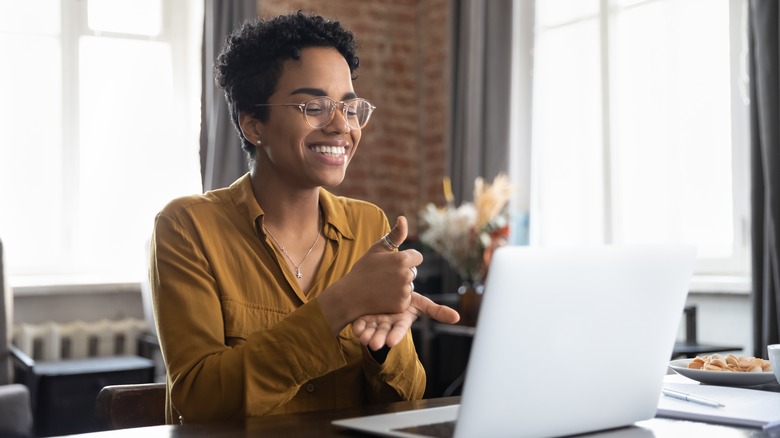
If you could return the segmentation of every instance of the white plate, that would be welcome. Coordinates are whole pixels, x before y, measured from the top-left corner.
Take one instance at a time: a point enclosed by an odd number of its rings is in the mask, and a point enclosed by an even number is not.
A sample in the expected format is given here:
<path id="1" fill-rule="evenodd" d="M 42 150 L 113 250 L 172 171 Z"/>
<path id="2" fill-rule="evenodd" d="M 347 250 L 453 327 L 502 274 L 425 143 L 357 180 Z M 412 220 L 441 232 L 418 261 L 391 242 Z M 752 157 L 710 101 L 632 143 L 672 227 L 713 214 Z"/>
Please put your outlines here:
<path id="1" fill-rule="evenodd" d="M 694 359 L 678 359 L 670 362 L 670 367 L 677 373 L 689 378 L 705 384 L 728 386 L 750 386 L 768 383 L 775 381 L 775 376 L 773 372 L 738 372 L 716 371 L 693 369 L 687 368 L 688 364 Z"/>

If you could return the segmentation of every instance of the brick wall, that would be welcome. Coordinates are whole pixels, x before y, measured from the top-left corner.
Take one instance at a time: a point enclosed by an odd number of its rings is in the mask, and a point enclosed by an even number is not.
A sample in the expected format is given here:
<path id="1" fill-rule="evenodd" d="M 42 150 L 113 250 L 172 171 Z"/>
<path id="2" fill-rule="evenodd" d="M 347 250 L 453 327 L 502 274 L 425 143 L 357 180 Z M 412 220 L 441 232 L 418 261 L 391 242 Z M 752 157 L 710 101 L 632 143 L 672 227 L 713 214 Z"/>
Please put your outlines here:
<path id="1" fill-rule="evenodd" d="M 260 16 L 267 17 L 302 10 L 338 20 L 355 34 L 361 64 L 354 85 L 357 93 L 368 99 L 378 107 L 369 125 L 365 128 L 359 149 L 348 170 L 347 177 L 341 186 L 330 189 L 337 193 L 373 202 L 385 211 L 392 224 L 398 215 L 405 214 L 409 220 L 411 237 L 417 233 L 418 212 L 429 202 L 443 204 L 442 179 L 446 175 L 449 132 L 450 48 L 449 40 L 451 9 L 449 0 L 259 0 L 258 5 Z"/>

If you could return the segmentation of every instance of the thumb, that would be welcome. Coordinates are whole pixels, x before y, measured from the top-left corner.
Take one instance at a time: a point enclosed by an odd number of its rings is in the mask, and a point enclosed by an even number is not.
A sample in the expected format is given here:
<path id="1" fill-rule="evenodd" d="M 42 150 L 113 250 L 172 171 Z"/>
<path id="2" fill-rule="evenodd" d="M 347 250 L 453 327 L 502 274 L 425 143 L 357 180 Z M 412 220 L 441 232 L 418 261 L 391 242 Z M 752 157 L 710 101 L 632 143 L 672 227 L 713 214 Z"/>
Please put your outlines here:
<path id="1" fill-rule="evenodd" d="M 404 242 L 408 234 L 408 224 L 406 218 L 403 216 L 399 216 L 396 221 L 395 225 L 387 235 L 382 237 L 374 246 L 374 249 L 378 251 L 393 251 Z"/>

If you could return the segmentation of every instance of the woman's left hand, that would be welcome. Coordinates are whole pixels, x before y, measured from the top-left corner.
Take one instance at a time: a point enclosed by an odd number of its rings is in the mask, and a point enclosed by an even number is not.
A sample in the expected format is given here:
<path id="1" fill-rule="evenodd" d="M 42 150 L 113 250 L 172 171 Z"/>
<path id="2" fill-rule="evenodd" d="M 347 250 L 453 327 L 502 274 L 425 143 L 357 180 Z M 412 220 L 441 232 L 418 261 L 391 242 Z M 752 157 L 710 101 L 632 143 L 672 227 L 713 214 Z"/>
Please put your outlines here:
<path id="1" fill-rule="evenodd" d="M 414 321 L 421 315 L 425 315 L 442 323 L 455 324 L 460 318 L 459 314 L 452 308 L 438 304 L 414 291 L 411 296 L 411 302 L 408 308 L 401 313 L 391 314 L 365 315 L 352 322 L 353 333 L 359 338 L 360 342 L 374 350 L 378 350 L 385 345 L 392 347 L 398 344 L 406 334 Z"/>

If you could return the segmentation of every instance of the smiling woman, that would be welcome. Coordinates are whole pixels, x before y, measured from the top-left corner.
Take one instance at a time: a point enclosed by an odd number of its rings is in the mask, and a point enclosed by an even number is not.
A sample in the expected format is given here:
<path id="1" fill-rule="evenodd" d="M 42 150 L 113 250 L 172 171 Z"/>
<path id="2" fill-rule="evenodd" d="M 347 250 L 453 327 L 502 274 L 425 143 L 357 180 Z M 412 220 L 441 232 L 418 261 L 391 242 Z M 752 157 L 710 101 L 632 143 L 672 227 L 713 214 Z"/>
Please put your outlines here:
<path id="1" fill-rule="evenodd" d="M 224 90 L 231 116 L 251 169 L 228 187 L 173 200 L 157 216 L 151 248 L 151 276 L 158 332 L 167 370 L 167 421 L 195 422 L 422 398 L 426 378 L 411 337 L 410 324 L 423 314 L 445 323 L 456 323 L 458 314 L 414 292 L 413 280 L 423 256 L 416 250 L 397 251 L 409 232 L 405 217 L 398 217 L 392 230 L 384 212 L 372 203 L 331 194 L 324 186 L 340 185 L 356 152 L 374 106 L 359 97 L 352 84 L 359 63 L 352 33 L 335 21 L 301 12 L 265 20 L 248 20 L 230 36 L 216 63 L 217 81 Z"/>
<path id="2" fill-rule="evenodd" d="M 0 234 L 7 243 L 11 284 L 44 284 L 56 281 L 42 277 L 57 276 L 57 284 L 99 280 L 109 282 L 137 281 L 145 274 L 144 243 L 150 236 L 154 215 L 172 196 L 200 191 L 198 143 L 202 6 L 198 1 L 177 2 L 174 15 L 171 0 L 90 0 L 86 1 L 38 0 L 0 3 L 0 57 L 9 60 L 26 60 L 0 72 L 0 202 Z"/>

